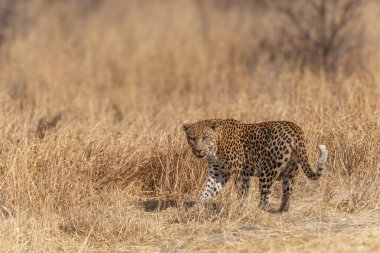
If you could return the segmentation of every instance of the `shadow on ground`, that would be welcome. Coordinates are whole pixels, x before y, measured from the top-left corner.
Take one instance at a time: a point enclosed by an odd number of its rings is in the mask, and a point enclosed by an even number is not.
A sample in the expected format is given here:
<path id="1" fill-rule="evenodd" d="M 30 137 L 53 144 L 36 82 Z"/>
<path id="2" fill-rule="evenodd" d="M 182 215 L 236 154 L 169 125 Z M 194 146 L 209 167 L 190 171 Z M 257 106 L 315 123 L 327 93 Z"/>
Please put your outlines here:
<path id="1" fill-rule="evenodd" d="M 177 208 L 183 208 L 187 209 L 196 206 L 196 202 L 194 201 L 188 201 L 168 200 L 164 200 L 150 199 L 152 200 L 147 200 L 143 202 L 142 203 L 142 207 L 143 205 L 145 211 L 147 212 L 162 211 L 172 207 Z"/>
<path id="2" fill-rule="evenodd" d="M 198 202 L 194 201 L 189 201 L 169 200 L 165 200 L 151 199 L 142 202 L 142 205 L 145 211 L 148 212 L 162 211 L 167 209 L 170 208 L 179 208 L 187 210 L 187 209 L 194 208 L 199 208 Z M 223 209 L 223 205 L 220 203 L 208 203 L 203 207 L 207 210 L 210 210 L 216 212 L 220 211 L 219 212 Z"/>

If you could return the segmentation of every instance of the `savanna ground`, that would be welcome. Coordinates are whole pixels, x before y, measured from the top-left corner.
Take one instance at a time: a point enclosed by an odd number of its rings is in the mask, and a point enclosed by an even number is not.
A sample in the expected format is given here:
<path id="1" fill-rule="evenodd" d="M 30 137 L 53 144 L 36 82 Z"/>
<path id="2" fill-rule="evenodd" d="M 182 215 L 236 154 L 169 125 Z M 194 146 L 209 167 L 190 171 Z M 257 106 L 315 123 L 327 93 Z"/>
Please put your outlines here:
<path id="1" fill-rule="evenodd" d="M 94 1 L 2 0 L 0 4 L 1 17 L 0 28 L 0 185 L 1 193 L 0 252 L 174 252 L 378 252 L 380 248 L 380 146 L 380 120 L 379 116 L 380 86 L 380 5 L 375 1 L 364 1 L 357 14 L 348 16 L 349 24 L 338 31 L 328 50 L 306 39 L 325 33 L 321 23 L 297 22 L 306 28 L 299 28 L 286 9 L 278 10 L 268 1 L 120 1 Z M 253 179 L 249 197 L 243 200 L 237 198 L 231 181 L 206 212 L 198 212 L 196 201 L 207 176 L 206 161 L 196 159 L 189 150 L 181 126 L 183 122 L 192 122 L 207 118 L 224 118 L 229 117 L 249 122 L 272 120 L 291 120 L 303 127 L 309 141 L 308 150 L 311 164 L 316 165 L 318 154 L 315 144 L 326 143 L 330 154 L 325 172 L 319 181 L 312 182 L 299 172 L 288 214 L 268 213 L 258 209 L 257 179 Z M 280 204 L 280 188 L 277 182 L 271 201 L 275 207 Z M 312 31 L 309 37 L 296 37 L 306 31 Z M 329 13 L 332 22 L 340 16 Z"/>

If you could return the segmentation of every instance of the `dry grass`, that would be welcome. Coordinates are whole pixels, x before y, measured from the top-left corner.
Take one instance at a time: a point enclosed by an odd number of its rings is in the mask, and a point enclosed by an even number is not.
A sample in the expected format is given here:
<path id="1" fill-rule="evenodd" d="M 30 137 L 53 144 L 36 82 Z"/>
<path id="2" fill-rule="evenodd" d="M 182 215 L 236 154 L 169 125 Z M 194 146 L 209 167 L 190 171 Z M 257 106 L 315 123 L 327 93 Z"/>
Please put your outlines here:
<path id="1" fill-rule="evenodd" d="M 335 81 L 328 81 L 324 76 L 306 71 L 301 74 L 287 62 L 273 62 L 262 50 L 260 41 L 271 36 L 277 21 L 274 14 L 261 5 L 256 7 L 243 0 L 234 5 L 225 1 L 155 1 L 51 1 L 19 1 L 13 23 L 6 28 L 0 52 L 0 116 L 0 178 L 2 215 L 0 229 L 0 252 L 136 252 L 154 251 L 171 252 L 182 251 L 195 252 L 234 251 L 247 252 L 373 252 L 379 250 L 380 219 L 380 119 L 379 115 L 380 85 L 379 10 L 379 5 L 374 2 L 366 5 L 363 32 L 368 42 L 361 52 L 367 64 L 360 72 L 347 76 L 338 73 Z M 326 173 L 318 182 L 310 182 L 300 172 L 289 214 L 270 214 L 258 209 L 257 179 L 252 180 L 252 190 L 244 204 L 236 199 L 232 183 L 228 185 L 207 212 L 200 213 L 191 201 L 196 201 L 206 177 L 205 161 L 196 160 L 188 150 L 181 128 L 182 121 L 230 117 L 247 122 L 284 119 L 294 121 L 304 128 L 309 140 L 309 153 L 314 165 L 317 160 L 316 143 L 326 143 L 330 153 Z M 277 184 L 272 203 L 279 205 L 279 188 Z M 155 200 L 162 200 L 159 210 Z"/>

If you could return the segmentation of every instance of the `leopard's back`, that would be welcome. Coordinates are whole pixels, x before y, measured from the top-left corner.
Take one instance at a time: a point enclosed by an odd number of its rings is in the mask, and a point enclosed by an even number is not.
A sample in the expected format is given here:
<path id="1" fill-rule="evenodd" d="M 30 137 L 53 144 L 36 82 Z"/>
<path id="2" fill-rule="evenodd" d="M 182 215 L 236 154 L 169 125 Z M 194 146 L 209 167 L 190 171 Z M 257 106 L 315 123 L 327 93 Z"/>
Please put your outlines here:
<path id="1" fill-rule="evenodd" d="M 241 140 L 244 146 L 245 154 L 246 168 L 251 170 L 251 175 L 257 175 L 257 173 L 269 168 L 280 167 L 282 163 L 288 162 L 291 158 L 292 153 L 297 146 L 300 146 L 301 153 L 305 148 L 305 139 L 304 134 L 301 128 L 293 122 L 285 121 L 273 121 L 269 122 L 265 122 L 254 124 L 244 124 L 244 133 L 242 136 Z"/>

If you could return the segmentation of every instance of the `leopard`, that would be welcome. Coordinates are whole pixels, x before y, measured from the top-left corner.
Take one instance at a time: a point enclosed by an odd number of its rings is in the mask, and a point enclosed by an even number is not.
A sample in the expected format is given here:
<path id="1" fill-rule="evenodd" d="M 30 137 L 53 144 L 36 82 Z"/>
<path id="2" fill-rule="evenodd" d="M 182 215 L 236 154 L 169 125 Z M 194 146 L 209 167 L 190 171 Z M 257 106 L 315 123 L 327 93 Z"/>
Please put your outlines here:
<path id="1" fill-rule="evenodd" d="M 325 144 L 316 145 L 319 150 L 319 157 L 316 172 L 311 168 L 306 150 L 307 142 L 303 130 L 295 123 L 288 121 L 271 121 L 255 123 L 246 123 L 233 119 L 207 119 L 192 123 L 186 123 L 182 125 L 193 154 L 199 159 L 207 158 L 208 168 L 208 177 L 200 197 L 200 203 L 204 204 L 220 193 L 227 182 L 233 175 L 235 182 L 235 186 L 239 197 L 247 196 L 249 190 L 251 177 L 258 177 L 260 198 L 258 206 L 267 211 L 269 210 L 269 200 L 275 181 L 282 181 L 282 198 L 280 206 L 276 211 L 285 212 L 289 210 L 290 201 L 296 176 L 300 166 L 309 180 L 318 180 L 324 170 L 328 155 L 328 151 Z"/>

